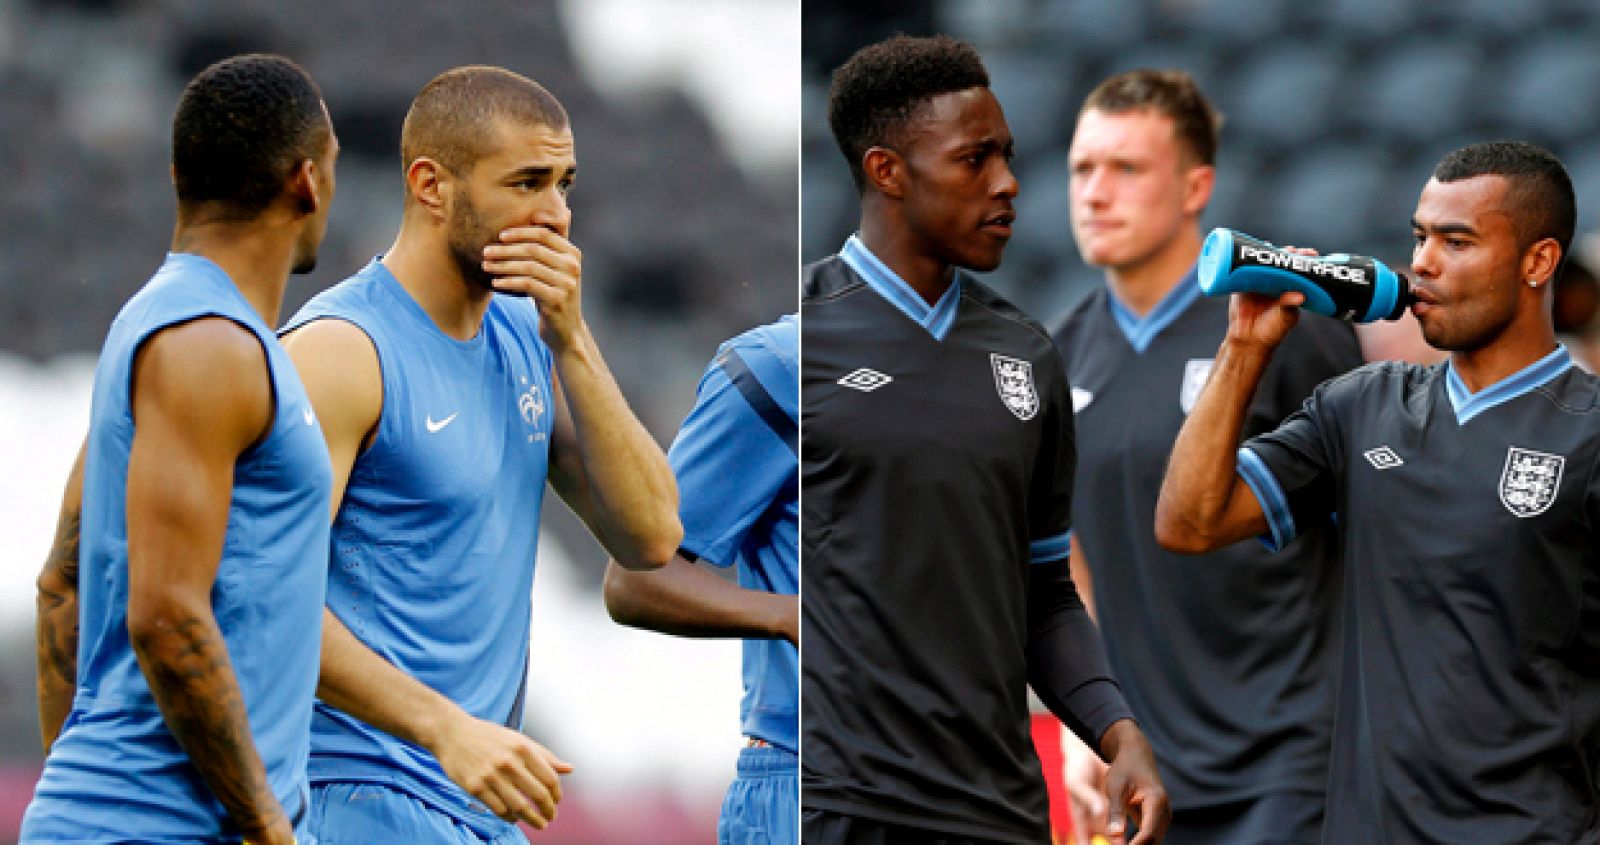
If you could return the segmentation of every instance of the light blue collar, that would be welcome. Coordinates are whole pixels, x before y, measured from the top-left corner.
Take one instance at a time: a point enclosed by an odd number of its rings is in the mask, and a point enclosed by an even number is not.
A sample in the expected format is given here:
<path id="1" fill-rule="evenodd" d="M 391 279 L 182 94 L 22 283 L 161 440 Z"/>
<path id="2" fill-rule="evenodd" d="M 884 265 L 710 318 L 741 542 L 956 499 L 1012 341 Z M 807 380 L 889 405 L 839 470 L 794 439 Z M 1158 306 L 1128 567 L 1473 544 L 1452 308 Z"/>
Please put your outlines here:
<path id="1" fill-rule="evenodd" d="M 961 293 L 961 271 L 954 272 L 951 285 L 931 308 L 914 289 L 868 249 L 857 235 L 852 234 L 847 240 L 839 254 L 840 258 L 868 283 L 877 293 L 925 329 L 937 340 L 944 340 L 955 320 Z"/>
<path id="2" fill-rule="evenodd" d="M 1183 314 L 1201 293 L 1197 280 L 1196 270 L 1192 267 L 1171 291 L 1142 319 L 1119 300 L 1114 292 L 1108 287 L 1108 299 L 1114 320 L 1136 352 L 1143 353 L 1157 335 Z"/>
<path id="3" fill-rule="evenodd" d="M 1494 407 L 1521 396 L 1548 382 L 1572 366 L 1570 355 L 1564 346 L 1558 345 L 1554 351 L 1519 371 L 1487 387 L 1475 394 L 1469 391 L 1450 362 L 1446 366 L 1446 382 L 1447 394 L 1459 424 L 1464 424 L 1474 417 Z"/>

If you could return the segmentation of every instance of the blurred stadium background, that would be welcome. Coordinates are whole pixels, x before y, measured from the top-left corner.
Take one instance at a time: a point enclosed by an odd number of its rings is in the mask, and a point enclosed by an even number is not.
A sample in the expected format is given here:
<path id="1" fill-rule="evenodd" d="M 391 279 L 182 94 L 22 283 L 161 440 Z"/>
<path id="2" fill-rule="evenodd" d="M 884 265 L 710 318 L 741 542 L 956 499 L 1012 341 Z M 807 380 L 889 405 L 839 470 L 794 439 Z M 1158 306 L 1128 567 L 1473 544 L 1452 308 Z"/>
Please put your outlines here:
<path id="1" fill-rule="evenodd" d="M 427 79 L 456 64 L 495 63 L 537 78 L 563 100 L 574 121 L 581 175 L 574 195 L 574 241 L 585 250 L 587 316 L 626 394 L 651 431 L 665 444 L 691 405 L 698 376 L 719 340 L 795 308 L 799 8 L 796 0 L 487 0 L 391 3 L 368 0 L 0 0 L 0 152 L 9 173 L 0 200 L 0 519 L 0 843 L 13 842 L 40 763 L 33 697 L 33 581 L 51 538 L 62 481 L 84 433 L 94 357 L 115 311 L 160 262 L 170 239 L 173 209 L 168 173 L 170 119 L 182 84 L 218 57 L 246 51 L 277 51 L 299 60 L 321 84 L 343 146 L 338 193 L 318 271 L 291 283 L 284 314 L 387 248 L 398 225 L 401 197 L 398 136 L 404 110 Z M 534 662 L 525 730 L 576 765 L 556 825 L 535 839 L 544 843 L 700 843 L 713 841 L 717 809 L 740 743 L 738 649 L 733 642 L 689 642 L 618 628 L 606 618 L 598 596 L 604 555 L 563 505 L 549 508 L 534 597 Z"/>
<path id="2" fill-rule="evenodd" d="M 1081 263 L 1070 232 L 1066 156 L 1080 103 L 1097 83 L 1112 74 L 1142 66 L 1189 70 L 1226 117 L 1219 154 L 1217 187 L 1203 225 L 1233 227 L 1273 241 L 1376 256 L 1395 267 L 1409 266 L 1411 212 L 1433 166 L 1446 151 L 1475 141 L 1511 138 L 1542 144 L 1561 157 L 1573 176 L 1579 202 L 1579 233 L 1600 228 L 1600 7 L 1591 0 L 1118 0 L 945 0 L 915 5 L 883 0 L 805 0 L 802 117 L 802 258 L 808 262 L 835 252 L 857 223 L 853 185 L 825 122 L 829 73 L 859 47 L 895 33 L 948 33 L 972 42 L 982 54 L 1016 140 L 1019 218 L 1003 266 L 986 279 L 1045 324 L 1050 324 L 1102 277 Z"/>

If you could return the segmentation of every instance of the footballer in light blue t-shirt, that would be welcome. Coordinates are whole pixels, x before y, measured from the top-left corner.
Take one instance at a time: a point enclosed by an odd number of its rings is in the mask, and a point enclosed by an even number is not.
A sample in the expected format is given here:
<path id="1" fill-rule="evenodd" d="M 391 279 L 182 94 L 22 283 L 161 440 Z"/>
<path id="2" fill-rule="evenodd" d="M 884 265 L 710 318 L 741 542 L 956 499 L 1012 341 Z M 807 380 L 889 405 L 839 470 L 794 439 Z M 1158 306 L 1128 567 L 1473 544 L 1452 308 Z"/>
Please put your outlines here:
<path id="1" fill-rule="evenodd" d="M 607 607 L 619 622 L 685 636 L 744 636 L 742 729 L 748 738 L 721 813 L 719 842 L 746 842 L 759 832 L 769 842 L 796 842 L 798 821 L 798 600 L 798 468 L 796 451 L 798 408 L 798 318 L 790 315 L 725 342 L 701 379 L 696 404 L 684 423 L 668 455 L 680 487 L 680 515 L 686 531 L 679 557 L 659 572 L 628 572 L 613 564 L 606 581 Z M 694 560 L 736 569 L 737 586 L 692 564 Z"/>

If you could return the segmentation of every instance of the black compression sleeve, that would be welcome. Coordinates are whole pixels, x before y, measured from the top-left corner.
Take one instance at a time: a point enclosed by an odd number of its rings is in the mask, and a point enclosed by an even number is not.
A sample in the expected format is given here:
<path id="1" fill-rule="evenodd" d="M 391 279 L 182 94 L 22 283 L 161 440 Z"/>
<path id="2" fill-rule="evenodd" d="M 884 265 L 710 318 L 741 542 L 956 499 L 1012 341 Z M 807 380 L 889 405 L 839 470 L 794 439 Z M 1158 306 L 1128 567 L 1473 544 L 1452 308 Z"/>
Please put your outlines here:
<path id="1" fill-rule="evenodd" d="M 1030 564 L 1028 604 L 1029 635 L 1026 651 L 1029 681 L 1036 695 L 1062 722 L 1090 747 L 1098 750 L 1101 736 L 1116 721 L 1133 718 L 1118 684 L 1112 676 L 1100 634 L 1071 581 L 1067 559 L 1053 562 Z"/>

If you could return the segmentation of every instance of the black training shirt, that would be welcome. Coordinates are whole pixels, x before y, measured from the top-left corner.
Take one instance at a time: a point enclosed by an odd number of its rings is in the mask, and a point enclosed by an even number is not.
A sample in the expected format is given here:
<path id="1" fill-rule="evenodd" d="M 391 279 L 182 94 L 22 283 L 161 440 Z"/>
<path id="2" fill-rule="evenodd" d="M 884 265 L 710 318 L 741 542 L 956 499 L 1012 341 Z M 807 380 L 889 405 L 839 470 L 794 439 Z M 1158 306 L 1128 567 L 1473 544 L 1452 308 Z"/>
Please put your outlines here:
<path id="1" fill-rule="evenodd" d="M 1323 842 L 1586 843 L 1600 837 L 1600 570 L 1600 382 L 1572 366 L 1564 347 L 1473 396 L 1448 365 L 1374 364 L 1324 384 L 1280 429 L 1247 442 L 1238 465 L 1269 518 L 1272 542 L 1283 542 L 1304 525 L 1337 512 L 1347 587 L 1341 679 Z"/>
<path id="2" fill-rule="evenodd" d="M 959 273 L 947 296 L 931 309 L 852 237 L 842 255 L 806 267 L 802 309 L 803 805 L 951 835 L 998 842 L 1037 843 L 1048 840 L 1047 796 L 1029 733 L 1027 684 L 1091 744 L 1128 710 L 1107 670 L 1098 638 L 1065 572 L 1074 456 L 1070 400 L 1059 357 L 1042 328 L 970 277 Z"/>
<path id="3" fill-rule="evenodd" d="M 1093 592 L 1110 664 L 1156 753 L 1174 808 L 1188 809 L 1244 800 L 1275 792 L 1298 792 L 1319 803 L 1325 782 L 1334 705 L 1339 607 L 1338 549 L 1332 525 L 1325 517 L 1280 553 L 1270 553 L 1253 539 L 1203 556 L 1177 555 L 1158 546 L 1153 532 L 1155 507 L 1174 441 L 1202 388 L 1228 324 L 1228 299 L 1202 297 L 1192 271 L 1143 318 L 1136 317 L 1102 285 L 1070 311 L 1054 334 L 1072 384 L 1078 451 L 1073 528 L 1093 574 Z M 1361 366 L 1361 351 L 1349 324 L 1308 314 L 1280 347 L 1257 389 L 1246 420 L 1245 437 L 1278 427 L 1322 381 Z"/>

